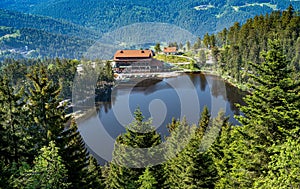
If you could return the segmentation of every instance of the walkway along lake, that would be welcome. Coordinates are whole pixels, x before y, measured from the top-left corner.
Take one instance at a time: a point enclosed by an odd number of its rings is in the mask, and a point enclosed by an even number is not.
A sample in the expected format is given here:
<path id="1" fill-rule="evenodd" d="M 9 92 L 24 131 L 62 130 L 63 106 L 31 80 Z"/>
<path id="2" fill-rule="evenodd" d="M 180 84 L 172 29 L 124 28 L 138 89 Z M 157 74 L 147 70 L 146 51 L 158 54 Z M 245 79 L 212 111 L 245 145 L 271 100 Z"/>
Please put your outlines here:
<path id="1" fill-rule="evenodd" d="M 226 82 L 217 76 L 200 74 L 184 74 L 179 76 L 159 80 L 142 78 L 134 83 L 121 83 L 112 90 L 110 102 L 100 102 L 97 106 L 97 114 L 91 116 L 85 120 L 78 123 L 79 130 L 84 139 L 89 150 L 98 159 L 101 164 L 104 162 L 100 154 L 112 154 L 114 139 L 119 135 L 125 131 L 125 126 L 132 121 L 133 112 L 139 106 L 146 119 L 151 117 L 154 125 L 163 138 L 169 134 L 166 125 L 171 122 L 173 117 L 177 119 L 185 117 L 189 123 L 197 123 L 204 106 L 208 106 L 214 118 L 217 114 L 220 107 L 225 111 L 225 115 L 230 117 L 229 121 L 233 124 L 238 124 L 233 115 L 238 115 L 239 111 L 234 104 L 238 103 L 243 104 L 242 98 L 245 94 L 237 88 Z M 191 96 L 188 100 L 181 97 L 185 95 Z"/>

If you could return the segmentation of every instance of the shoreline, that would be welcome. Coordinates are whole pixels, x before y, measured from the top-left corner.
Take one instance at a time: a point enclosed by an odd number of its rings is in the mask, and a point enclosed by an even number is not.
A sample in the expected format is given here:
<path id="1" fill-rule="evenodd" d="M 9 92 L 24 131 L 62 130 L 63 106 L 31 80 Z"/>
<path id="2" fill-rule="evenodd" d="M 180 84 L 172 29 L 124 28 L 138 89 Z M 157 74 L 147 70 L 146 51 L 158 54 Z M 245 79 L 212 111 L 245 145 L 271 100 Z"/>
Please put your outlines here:
<path id="1" fill-rule="evenodd" d="M 154 80 L 161 81 L 165 78 L 170 78 L 179 76 L 184 73 L 189 74 L 201 74 L 214 76 L 219 77 L 225 82 L 234 87 L 235 87 L 244 92 L 249 92 L 249 91 L 245 89 L 243 89 L 247 87 L 242 87 L 235 82 L 230 80 L 216 71 L 208 70 L 201 70 L 197 71 L 185 71 L 177 72 L 179 71 L 173 72 L 149 73 L 143 73 L 123 74 L 126 76 L 132 76 L 119 80 L 115 80 L 117 81 L 113 87 L 120 87 L 121 84 L 124 87 L 128 87 L 135 86 L 139 81 L 146 80 Z M 82 122 L 91 117 L 95 115 L 95 111 L 96 111 L 95 107 L 90 108 L 92 109 L 88 109 L 84 111 L 77 112 L 73 112 L 68 115 L 70 115 L 74 118 L 76 122 Z M 148 76 L 151 75 L 151 77 L 145 77 Z"/>
<path id="2" fill-rule="evenodd" d="M 219 77 L 225 81 L 227 83 L 235 87 L 244 92 L 250 92 L 246 85 L 244 84 L 239 84 L 231 79 L 219 73 L 218 72 L 218 71 L 205 70 L 201 70 L 201 74 L 202 73 L 206 75 L 218 76 Z"/>

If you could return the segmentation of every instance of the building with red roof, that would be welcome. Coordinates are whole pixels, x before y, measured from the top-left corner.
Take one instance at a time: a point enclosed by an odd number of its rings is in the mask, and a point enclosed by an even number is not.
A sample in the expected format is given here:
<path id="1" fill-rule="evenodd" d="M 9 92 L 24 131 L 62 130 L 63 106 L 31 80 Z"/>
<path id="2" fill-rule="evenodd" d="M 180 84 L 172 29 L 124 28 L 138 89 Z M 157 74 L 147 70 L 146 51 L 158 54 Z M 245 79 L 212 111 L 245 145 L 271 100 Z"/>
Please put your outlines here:
<path id="1" fill-rule="evenodd" d="M 116 72 L 152 72 L 161 71 L 163 67 L 163 62 L 157 60 L 153 58 L 154 54 L 155 53 L 151 50 L 117 50 L 114 56 L 115 68 Z"/>
<path id="2" fill-rule="evenodd" d="M 177 54 L 177 47 L 164 47 L 163 52 L 166 54 Z"/>

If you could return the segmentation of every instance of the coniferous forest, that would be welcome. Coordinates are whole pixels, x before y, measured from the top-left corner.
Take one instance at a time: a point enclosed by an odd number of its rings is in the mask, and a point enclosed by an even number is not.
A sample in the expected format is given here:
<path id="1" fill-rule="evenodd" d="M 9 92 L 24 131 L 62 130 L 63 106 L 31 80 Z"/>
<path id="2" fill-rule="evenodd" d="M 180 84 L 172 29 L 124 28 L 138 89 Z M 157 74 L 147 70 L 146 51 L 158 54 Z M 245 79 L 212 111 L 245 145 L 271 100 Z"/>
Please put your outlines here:
<path id="1" fill-rule="evenodd" d="M 67 116 L 67 104 L 61 104 L 62 100 L 71 98 L 74 75 L 79 64 L 91 64 L 86 60 L 52 59 L 27 59 L 19 60 L 7 59 L 1 62 L 0 79 L 0 188 L 140 188 L 146 189 L 159 188 L 300 188 L 300 81 L 299 77 L 300 61 L 300 15 L 290 7 L 282 12 L 278 11 L 265 15 L 257 16 L 241 25 L 237 23 L 217 34 L 204 36 L 202 43 L 212 50 L 217 63 L 215 68 L 232 77 L 239 83 L 246 83 L 249 94 L 244 99 L 246 105 L 240 105 L 241 115 L 236 117 L 241 125 L 232 125 L 221 110 L 216 118 L 211 117 L 208 108 L 204 108 L 199 116 L 199 122 L 189 126 L 186 120 L 174 120 L 166 126 L 170 135 L 164 139 L 171 144 L 165 151 L 165 161 L 161 164 L 139 168 L 120 166 L 124 161 L 131 161 L 127 157 L 134 155 L 143 164 L 145 160 L 142 153 L 131 154 L 122 147 L 147 148 L 159 145 L 163 142 L 160 135 L 153 128 L 151 120 L 146 120 L 138 107 L 134 113 L 134 120 L 127 128 L 125 133 L 117 137 L 117 142 L 113 154 L 113 161 L 103 166 L 99 165 L 94 157 L 88 153 L 75 121 L 71 116 Z M 104 77 L 98 79 L 108 83 L 113 82 L 113 74 L 109 62 L 97 61 L 98 70 Z M 210 131 L 217 134 L 217 138 L 205 135 Z M 183 149 L 178 146 L 183 143 L 187 144 Z M 192 138 L 184 138 L 193 132 Z M 172 152 L 177 152 L 175 157 L 171 156 Z M 158 150 L 151 153 L 160 153 Z M 205 144 L 212 142 L 211 146 Z"/>

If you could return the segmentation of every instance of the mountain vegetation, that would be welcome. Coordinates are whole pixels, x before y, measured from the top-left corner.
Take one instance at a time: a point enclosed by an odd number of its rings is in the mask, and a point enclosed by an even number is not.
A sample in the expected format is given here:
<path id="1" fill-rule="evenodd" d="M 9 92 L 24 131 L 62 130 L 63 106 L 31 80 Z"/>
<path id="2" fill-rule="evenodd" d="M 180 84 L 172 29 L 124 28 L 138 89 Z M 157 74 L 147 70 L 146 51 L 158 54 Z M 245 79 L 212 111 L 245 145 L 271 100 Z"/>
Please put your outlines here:
<path id="1" fill-rule="evenodd" d="M 7 60 L 1 65 L 0 109 L 1 113 L 0 132 L 1 153 L 0 158 L 1 165 L 0 188 L 79 188 L 83 186 L 89 187 L 102 187 L 103 185 L 101 170 L 93 157 L 89 155 L 79 132 L 76 124 L 71 116 L 67 115 L 67 103 L 62 103 L 62 99 L 68 98 L 71 94 L 62 91 L 71 91 L 72 83 L 76 68 L 79 63 L 77 60 L 70 60 L 49 59 L 45 60 L 25 60 L 19 61 L 11 60 Z M 107 73 L 107 77 L 111 77 L 112 72 L 103 72 L 103 74 Z M 64 72 L 64 76 L 59 74 Z"/>
<path id="2" fill-rule="evenodd" d="M 243 113 L 238 119 L 242 125 L 238 126 L 231 125 L 221 111 L 215 119 L 211 118 L 208 109 L 204 108 L 197 125 L 190 125 L 184 120 L 174 120 L 167 126 L 171 135 L 165 139 L 169 144 L 164 150 L 163 163 L 151 165 L 157 161 L 149 157 L 141 150 L 134 151 L 126 150 L 126 147 L 148 149 L 150 154 L 162 154 L 162 151 L 151 148 L 161 144 L 161 137 L 151 125 L 151 121 L 145 120 L 139 108 L 135 112 L 135 120 L 127 127 L 126 132 L 117 138 L 113 155 L 113 161 L 102 167 L 96 164 L 94 159 L 88 154 L 75 123 L 65 112 L 65 105 L 59 106 L 63 80 L 51 76 L 54 70 L 65 67 L 60 64 L 68 64 L 73 60 L 44 60 L 38 64 L 24 60 L 28 67 L 12 60 L 2 66 L 1 83 L 1 113 L 0 142 L 1 146 L 0 167 L 1 171 L 0 186 L 7 188 L 24 188 L 28 187 L 49 188 L 57 187 L 64 188 L 92 187 L 101 188 L 258 188 L 271 188 L 275 186 L 279 188 L 297 188 L 300 184 L 298 179 L 299 163 L 299 145 L 297 141 L 299 137 L 300 107 L 300 81 L 293 79 L 293 73 L 279 40 L 268 42 L 269 51 L 261 54 L 265 60 L 261 63 L 252 64 L 255 68 L 249 76 L 253 81 L 251 85 L 252 93 L 245 97 L 246 106 L 239 107 Z M 112 73 L 107 71 L 108 76 Z"/>
<path id="3" fill-rule="evenodd" d="M 300 44 L 300 17 L 297 11 L 291 6 L 286 11 L 276 11 L 269 14 L 257 16 L 247 20 L 245 24 L 242 25 L 237 22 L 231 27 L 213 35 L 205 35 L 203 41 L 204 46 L 211 48 L 214 56 L 217 61 L 217 67 L 225 74 L 235 79 L 239 83 L 244 83 L 251 82 L 251 79 L 248 74 L 254 72 L 255 65 L 260 64 L 265 61 L 265 57 L 261 56 L 261 52 L 266 51 L 270 48 L 268 41 L 271 40 L 279 40 L 287 60 L 292 63 L 288 64 L 295 74 L 300 70 L 299 54 Z"/>
<path id="4" fill-rule="evenodd" d="M 64 0 L 60 1 L 44 0 L 40 2 L 34 1 L 27 1 L 23 4 L 15 2 L 11 0 L 5 0 L 0 3 L 0 8 L 3 8 L 18 11 L 23 11 L 28 13 L 49 16 L 53 18 L 63 19 L 68 21 L 97 31 L 106 32 L 130 24 L 140 22 L 161 22 L 174 24 L 187 30 L 196 35 L 201 36 L 208 32 L 212 33 L 229 26 L 235 22 L 243 22 L 247 19 L 257 15 L 267 13 L 277 9 L 282 10 L 287 8 L 291 3 L 299 10 L 300 5 L 297 1 L 281 0 L 266 0 L 228 1 L 214 0 L 216 1 L 198 0 L 197 1 L 191 0 L 178 0 L 174 1 L 158 0 L 154 2 L 148 0 L 139 2 L 128 0 L 120 0 L 98 1 L 94 0 L 82 1 Z"/>
<path id="5" fill-rule="evenodd" d="M 0 59 L 9 58 L 27 58 L 50 57 L 81 58 L 88 48 L 94 44 L 94 42 L 99 35 L 95 32 L 91 31 L 79 26 L 65 22 L 45 17 L 13 12 L 0 9 Z"/>
<path id="6" fill-rule="evenodd" d="M 91 0 L 85 1 L 61 0 L 62 1 L 46 0 L 39 1 L 33 0 L 22 0 L 22 3 L 11 0 L 4 0 L 0 2 L 0 52 L 0 59 L 7 58 L 17 58 L 58 57 L 76 59 L 82 58 L 87 51 L 103 34 L 134 23 L 143 23 L 147 22 L 166 23 L 181 27 L 196 36 L 202 37 L 207 33 L 211 34 L 220 31 L 224 28 L 227 28 L 235 22 L 243 23 L 248 19 L 260 14 L 264 14 L 269 13 L 275 10 L 283 10 L 292 4 L 296 10 L 300 10 L 300 5 L 299 1 L 262 0 L 240 1 L 212 1 L 201 0 L 195 1 L 191 0 L 185 1 L 181 0 L 171 1 L 159 0 L 154 3 L 150 1 L 137 2 L 129 0 L 115 1 L 116 0 L 102 1 Z M 151 41 L 154 45 L 157 41 Z"/>
<path id="7" fill-rule="evenodd" d="M 18 29 L 27 28 L 41 30 L 45 32 L 60 35 L 66 35 L 70 37 L 75 37 L 83 39 L 96 39 L 100 37 L 100 34 L 94 31 L 81 26 L 64 21 L 60 19 L 56 19 L 49 17 L 37 15 L 29 14 L 13 11 L 2 9 L 0 9 L 0 25 L 3 26 L 10 27 Z"/>
<path id="8" fill-rule="evenodd" d="M 71 96 L 72 81 L 78 65 L 82 64 L 84 68 L 92 62 L 84 60 L 62 59 L 25 59 L 21 60 L 7 59 L 1 61 L 0 82 L 0 188 L 200 188 L 300 188 L 300 166 L 299 162 L 300 148 L 299 138 L 300 130 L 299 32 L 300 24 L 298 12 L 291 6 L 286 10 L 273 12 L 264 16 L 257 16 L 243 24 L 237 23 L 215 35 L 206 34 L 201 44 L 211 49 L 217 62 L 216 67 L 240 82 L 248 84 L 249 94 L 244 98 L 246 105 L 239 105 L 242 114 L 237 117 L 241 125 L 232 125 L 221 111 L 216 118 L 212 118 L 207 108 L 203 109 L 197 124 L 189 125 L 185 119 L 173 121 L 167 125 L 170 135 L 164 139 L 170 144 L 161 151 L 154 147 L 162 144 L 162 138 L 155 130 L 150 120 L 145 120 L 139 108 L 135 110 L 133 122 L 126 127 L 126 132 L 117 137 L 113 154 L 113 161 L 104 166 L 99 166 L 94 158 L 88 154 L 74 119 L 66 113 L 67 105 L 61 102 Z M 95 61 L 99 68 L 91 70 L 83 70 L 82 74 L 92 75 L 92 71 L 102 72 L 103 77 L 99 78 L 98 83 L 108 83 L 114 80 L 109 62 Z M 21 29 L 2 27 L 6 37 L 15 37 L 21 35 Z M 156 158 L 147 157 L 145 152 L 152 154 L 163 154 L 162 163 L 156 164 Z M 231 1 L 238 10 L 249 7 L 237 1 Z M 210 4 L 210 7 L 199 7 L 196 9 L 207 9 L 218 4 Z M 43 2 L 32 1 L 35 8 Z M 51 3 L 56 6 L 55 0 Z"/>

